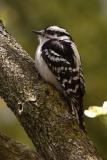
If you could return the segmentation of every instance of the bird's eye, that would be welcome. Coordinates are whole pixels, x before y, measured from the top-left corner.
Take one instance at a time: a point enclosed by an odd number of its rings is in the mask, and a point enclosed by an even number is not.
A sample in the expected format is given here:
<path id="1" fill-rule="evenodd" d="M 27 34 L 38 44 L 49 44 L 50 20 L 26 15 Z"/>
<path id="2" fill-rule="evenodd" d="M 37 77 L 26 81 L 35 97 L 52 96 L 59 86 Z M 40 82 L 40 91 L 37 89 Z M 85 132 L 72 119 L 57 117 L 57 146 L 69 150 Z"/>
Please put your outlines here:
<path id="1" fill-rule="evenodd" d="M 58 30 L 57 35 L 58 37 L 62 36 L 66 36 L 70 37 L 70 35 L 69 34 L 64 32 L 59 32 Z"/>
<path id="2" fill-rule="evenodd" d="M 49 35 L 57 35 L 59 37 L 63 35 L 63 33 L 58 31 L 50 30 L 46 30 L 46 33 Z"/>
<path id="3" fill-rule="evenodd" d="M 61 32 L 57 32 L 57 36 L 59 37 L 63 35 L 62 34 Z"/>
<path id="4" fill-rule="evenodd" d="M 51 30 L 46 30 L 46 33 L 50 35 L 54 35 L 54 32 Z"/>

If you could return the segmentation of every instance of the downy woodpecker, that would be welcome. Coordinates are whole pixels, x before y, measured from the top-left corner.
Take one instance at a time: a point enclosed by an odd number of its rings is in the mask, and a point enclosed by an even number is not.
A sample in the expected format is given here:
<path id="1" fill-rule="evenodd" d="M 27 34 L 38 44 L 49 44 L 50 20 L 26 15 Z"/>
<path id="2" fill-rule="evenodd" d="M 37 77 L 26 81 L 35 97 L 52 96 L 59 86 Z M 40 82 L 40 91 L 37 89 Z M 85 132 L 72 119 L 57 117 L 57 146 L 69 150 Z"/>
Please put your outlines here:
<path id="1" fill-rule="evenodd" d="M 69 104 L 71 110 L 73 114 L 75 114 L 81 128 L 84 130 L 83 119 L 83 98 L 85 91 L 85 84 L 82 70 L 80 56 L 76 46 L 72 38 L 68 32 L 64 29 L 57 26 L 51 26 L 47 28 L 39 31 L 32 31 L 35 32 L 38 36 L 39 40 L 39 44 L 36 51 L 35 61 L 36 67 L 39 73 L 44 80 L 52 85 L 63 94 Z"/>

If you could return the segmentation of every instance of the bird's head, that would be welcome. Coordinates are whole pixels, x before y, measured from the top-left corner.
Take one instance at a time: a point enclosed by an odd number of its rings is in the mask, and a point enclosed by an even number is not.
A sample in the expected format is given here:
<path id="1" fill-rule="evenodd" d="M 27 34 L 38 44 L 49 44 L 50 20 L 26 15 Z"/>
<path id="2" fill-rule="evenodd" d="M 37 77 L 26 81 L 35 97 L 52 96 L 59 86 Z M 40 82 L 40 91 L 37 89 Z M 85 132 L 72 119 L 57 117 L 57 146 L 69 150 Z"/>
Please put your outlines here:
<path id="1" fill-rule="evenodd" d="M 48 40 L 54 39 L 63 40 L 70 40 L 71 38 L 70 34 L 64 29 L 60 27 L 56 26 L 51 26 L 47 28 L 46 28 L 43 30 L 37 31 L 33 30 L 33 32 L 37 34 L 39 38 L 40 42 L 42 42 L 42 43 L 47 41 Z"/>

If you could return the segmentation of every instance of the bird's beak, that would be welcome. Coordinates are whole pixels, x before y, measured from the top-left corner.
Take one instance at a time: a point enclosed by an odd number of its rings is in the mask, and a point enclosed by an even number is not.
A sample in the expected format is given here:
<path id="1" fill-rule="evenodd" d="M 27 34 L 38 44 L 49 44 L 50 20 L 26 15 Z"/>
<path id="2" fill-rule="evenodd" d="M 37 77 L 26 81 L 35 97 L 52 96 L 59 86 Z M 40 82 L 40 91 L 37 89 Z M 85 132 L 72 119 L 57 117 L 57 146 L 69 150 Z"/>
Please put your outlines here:
<path id="1" fill-rule="evenodd" d="M 43 36 L 44 34 L 43 30 L 40 31 L 32 30 L 32 32 L 38 35 L 39 35 Z"/>

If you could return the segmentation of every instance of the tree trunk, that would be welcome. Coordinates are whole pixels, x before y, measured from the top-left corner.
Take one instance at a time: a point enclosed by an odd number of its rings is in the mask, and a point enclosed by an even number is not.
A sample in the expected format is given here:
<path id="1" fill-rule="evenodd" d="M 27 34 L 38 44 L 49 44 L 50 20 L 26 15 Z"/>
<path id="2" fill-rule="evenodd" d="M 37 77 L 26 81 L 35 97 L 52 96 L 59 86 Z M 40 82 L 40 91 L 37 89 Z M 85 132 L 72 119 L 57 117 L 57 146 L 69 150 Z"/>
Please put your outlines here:
<path id="1" fill-rule="evenodd" d="M 75 119 L 69 111 L 67 104 L 63 100 L 63 99 L 57 92 L 54 88 L 49 85 L 44 83 L 37 73 L 35 67 L 34 62 L 32 59 L 22 48 L 16 41 L 6 30 L 1 21 L 0 26 L 0 95 L 5 101 L 10 109 L 12 110 L 31 139 L 37 151 L 44 160 L 100 160 L 102 159 L 97 152 L 91 141 L 90 141 L 88 137 L 79 127 Z"/>

